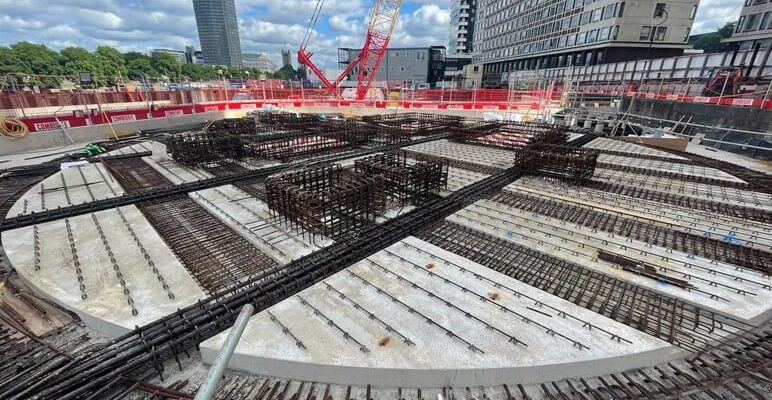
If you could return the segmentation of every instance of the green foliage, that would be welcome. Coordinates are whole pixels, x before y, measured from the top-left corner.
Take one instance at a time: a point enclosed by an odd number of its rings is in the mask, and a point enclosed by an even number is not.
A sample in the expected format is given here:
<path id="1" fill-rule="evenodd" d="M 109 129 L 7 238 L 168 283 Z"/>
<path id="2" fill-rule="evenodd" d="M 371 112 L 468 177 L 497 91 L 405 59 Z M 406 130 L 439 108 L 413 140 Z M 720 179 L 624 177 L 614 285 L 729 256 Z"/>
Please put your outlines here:
<path id="1" fill-rule="evenodd" d="M 127 63 L 128 74 L 129 78 L 134 79 L 141 80 L 159 76 L 158 71 L 154 68 L 149 57 L 145 58 L 136 58 Z"/>
<path id="2" fill-rule="evenodd" d="M 103 74 L 103 79 L 110 85 L 115 85 L 128 78 L 128 72 L 125 60 L 122 54 L 112 47 L 106 46 L 98 46 L 94 53 L 96 63 L 101 66 Z"/>
<path id="3" fill-rule="evenodd" d="M 8 47 L 0 46 L 0 76 L 16 74 L 15 83 L 17 87 L 40 85 L 48 87 L 59 87 L 63 79 L 55 78 L 33 77 L 38 75 L 72 76 L 71 80 L 77 80 L 77 74 L 82 71 L 90 71 L 98 86 L 110 86 L 122 84 L 130 80 L 167 80 L 171 82 L 204 81 L 225 79 L 257 79 L 264 73 L 254 68 L 233 68 L 183 63 L 179 63 L 172 55 L 160 53 L 153 57 L 137 52 L 122 53 L 110 46 L 99 46 L 92 52 L 79 47 L 69 47 L 57 52 L 42 45 L 25 42 L 19 42 Z M 292 67 L 285 67 L 273 74 L 265 74 L 269 77 L 282 79 L 296 79 L 298 75 Z"/>
<path id="4" fill-rule="evenodd" d="M 720 40 L 731 37 L 734 30 L 735 23 L 727 23 L 717 31 L 693 36 L 689 38 L 689 43 L 696 49 L 700 49 L 707 53 L 724 52 L 730 50 L 730 43 L 722 43 Z"/>
<path id="5" fill-rule="evenodd" d="M 274 78 L 285 80 L 296 79 L 297 77 L 297 71 L 290 65 L 286 65 L 281 68 L 274 73 Z"/>
<path id="6" fill-rule="evenodd" d="M 176 75 L 178 71 L 180 66 L 178 61 L 172 56 L 168 54 L 164 53 L 159 53 L 152 58 L 152 64 L 155 70 L 159 72 L 166 77 L 170 77 Z"/>

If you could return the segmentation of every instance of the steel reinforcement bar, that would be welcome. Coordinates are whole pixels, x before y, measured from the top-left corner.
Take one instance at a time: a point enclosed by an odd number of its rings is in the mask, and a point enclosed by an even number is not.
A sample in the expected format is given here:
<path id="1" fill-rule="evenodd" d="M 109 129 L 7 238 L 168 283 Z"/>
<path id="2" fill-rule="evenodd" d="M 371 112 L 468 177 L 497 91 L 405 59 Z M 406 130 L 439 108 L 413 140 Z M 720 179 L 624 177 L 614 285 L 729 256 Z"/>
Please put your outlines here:
<path id="1" fill-rule="evenodd" d="M 420 207 L 365 231 L 351 241 L 341 241 L 294 261 L 281 270 L 252 278 L 236 288 L 226 290 L 112 341 L 99 350 L 78 354 L 75 360 L 67 363 L 48 374 L 31 379 L 20 379 L 0 391 L 0 399 L 39 399 L 62 400 L 82 398 L 110 384 L 117 385 L 121 378 L 151 363 L 162 374 L 162 362 L 173 357 L 179 361 L 180 352 L 196 345 L 218 333 L 233 322 L 241 305 L 252 303 L 259 312 L 283 300 L 421 229 L 457 211 L 493 190 L 499 190 L 518 176 L 512 168 L 475 183 L 444 198 L 431 201 Z"/>
<path id="2" fill-rule="evenodd" d="M 758 209 L 692 197 L 673 193 L 668 193 L 637 187 L 628 186 L 606 182 L 590 181 L 585 185 L 591 188 L 600 190 L 616 194 L 660 202 L 700 210 L 707 210 L 743 219 L 747 219 L 768 224 L 772 224 L 772 213 Z"/>
<path id="3" fill-rule="evenodd" d="M 737 330 L 752 329 L 748 325 L 686 302 L 543 253 L 501 238 L 447 221 L 444 221 L 420 233 L 419 237 L 428 242 L 587 309 L 693 352 L 700 352 L 708 345 Z"/>
<path id="4" fill-rule="evenodd" d="M 61 208 L 4 219 L 0 222 L 0 232 L 13 229 L 25 227 L 69 217 L 86 214 L 102 210 L 134 204 L 138 202 L 158 199 L 242 181 L 259 179 L 291 168 L 308 167 L 365 155 L 394 150 L 407 146 L 446 138 L 449 134 L 440 134 L 417 139 L 411 141 L 364 149 L 339 155 L 334 155 L 302 163 L 297 163 L 289 165 L 279 165 L 261 169 L 189 182 L 169 187 L 145 189 L 115 197 Z"/>
<path id="5" fill-rule="evenodd" d="M 602 212 L 579 206 L 519 193 L 509 192 L 494 195 L 491 200 L 512 207 L 598 230 L 645 242 L 645 243 L 707 258 L 755 270 L 772 276 L 772 253 L 756 248 L 752 248 L 708 237 L 696 235 L 648 222 L 634 219 L 607 212 Z"/>

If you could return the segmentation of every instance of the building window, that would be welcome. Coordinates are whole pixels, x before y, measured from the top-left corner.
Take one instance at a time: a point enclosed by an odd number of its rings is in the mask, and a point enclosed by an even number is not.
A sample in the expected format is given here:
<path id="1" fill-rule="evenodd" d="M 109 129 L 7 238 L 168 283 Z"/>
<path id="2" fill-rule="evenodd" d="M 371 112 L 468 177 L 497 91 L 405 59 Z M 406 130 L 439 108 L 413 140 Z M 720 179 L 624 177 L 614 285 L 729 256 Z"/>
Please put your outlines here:
<path id="1" fill-rule="evenodd" d="M 666 37 L 667 29 L 667 27 L 658 27 L 656 32 L 655 39 L 657 41 L 664 41 Z"/>
<path id="2" fill-rule="evenodd" d="M 614 15 L 616 4 L 610 4 L 605 7 L 603 14 L 603 19 L 605 19 L 612 18 Z"/>
<path id="3" fill-rule="evenodd" d="M 610 27 L 605 27 L 600 30 L 599 39 L 599 41 L 607 40 L 609 39 Z"/>
<path id="4" fill-rule="evenodd" d="M 758 29 L 761 30 L 766 29 L 769 19 L 770 11 L 768 11 L 763 14 L 763 15 L 760 23 Z"/>
<path id="5" fill-rule="evenodd" d="M 756 29 L 756 22 L 758 18 L 759 14 L 752 14 L 748 16 L 745 26 L 744 30 L 747 31 L 751 31 Z"/>
<path id="6" fill-rule="evenodd" d="M 683 42 L 687 42 L 690 34 L 690 27 L 688 27 L 685 29 L 685 33 L 683 38 Z"/>
<path id="7" fill-rule="evenodd" d="M 745 3 L 745 5 L 746 7 L 751 5 L 751 1 L 753 0 L 746 0 Z"/>
<path id="8" fill-rule="evenodd" d="M 741 16 L 738 21 L 737 24 L 735 31 L 735 33 L 739 33 L 741 30 L 745 21 L 745 16 Z"/>
<path id="9" fill-rule="evenodd" d="M 619 6 L 619 8 L 618 17 L 622 17 L 624 16 L 624 12 L 625 2 L 621 2 Z"/>
<path id="10" fill-rule="evenodd" d="M 690 19 L 694 19 L 696 15 L 697 7 L 697 5 L 694 5 L 692 8 L 690 15 Z"/>
<path id="11" fill-rule="evenodd" d="M 639 37 L 639 40 L 650 40 L 652 32 L 652 27 L 650 26 L 642 26 Z"/>
<path id="12" fill-rule="evenodd" d="M 666 5 L 665 3 L 656 3 L 653 16 L 655 18 L 661 18 L 664 16 Z"/>
<path id="13" fill-rule="evenodd" d="M 602 13 L 603 9 L 599 8 L 594 10 L 593 10 L 591 14 L 591 21 L 594 22 L 600 21 L 602 17 Z"/>

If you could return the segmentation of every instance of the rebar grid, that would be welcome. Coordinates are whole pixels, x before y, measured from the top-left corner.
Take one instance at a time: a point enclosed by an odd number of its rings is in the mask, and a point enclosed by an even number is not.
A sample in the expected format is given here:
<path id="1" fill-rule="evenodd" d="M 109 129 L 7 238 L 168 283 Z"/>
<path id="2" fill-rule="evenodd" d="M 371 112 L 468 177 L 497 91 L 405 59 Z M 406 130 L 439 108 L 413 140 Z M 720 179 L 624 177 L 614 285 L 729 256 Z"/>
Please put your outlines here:
<path id="1" fill-rule="evenodd" d="M 731 216 L 742 219 L 747 219 L 764 223 L 772 223 L 772 213 L 765 210 L 734 204 L 693 197 L 687 195 L 653 190 L 642 187 L 631 186 L 608 182 L 591 181 L 587 183 L 588 187 L 610 193 L 653 201 L 685 207 L 697 210 L 707 210 Z"/>
<path id="2" fill-rule="evenodd" d="M 728 333 L 748 327 L 742 323 L 685 302 L 583 267 L 491 235 L 447 221 L 444 221 L 421 233 L 419 237 L 428 242 L 559 297 L 690 351 L 697 351 Z"/>
<path id="3" fill-rule="evenodd" d="M 425 136 L 437 133 L 442 133 L 460 126 L 464 118 L 455 116 L 442 114 L 414 113 L 395 113 L 393 114 L 383 114 L 372 116 L 366 116 L 362 118 L 364 122 L 376 128 L 380 132 L 388 132 L 388 136 L 409 138 L 415 136 Z"/>
<path id="4" fill-rule="evenodd" d="M 329 121 L 301 122 L 296 124 L 278 125 L 268 127 L 269 131 L 241 138 L 245 143 L 245 153 L 249 156 L 287 161 L 311 155 L 316 155 L 348 149 L 367 143 L 377 135 L 372 128 L 353 121 L 330 120 Z"/>
<path id="5" fill-rule="evenodd" d="M 616 214 L 598 211 L 570 204 L 515 192 L 503 192 L 492 197 L 491 200 L 509 206 L 579 225 L 644 242 L 650 245 L 657 246 L 711 259 L 758 271 L 768 276 L 772 274 L 772 254 L 759 248 L 753 248 L 731 243 L 729 238 L 723 240 L 687 233 L 676 229 Z"/>
<path id="6" fill-rule="evenodd" d="M 167 141 L 167 147 L 175 162 L 185 165 L 198 166 L 216 166 L 224 161 L 229 162 L 233 162 L 243 157 L 244 155 L 243 143 L 239 137 L 235 135 L 225 134 L 222 132 L 210 131 L 190 134 L 176 135 Z"/>
<path id="7" fill-rule="evenodd" d="M 380 176 L 366 177 L 343 169 L 340 165 L 333 164 L 320 167 L 302 170 L 268 178 L 265 183 L 267 202 L 273 217 L 280 217 L 296 230 L 333 238 L 349 237 L 375 222 L 376 218 L 385 211 L 386 195 L 384 188 L 384 179 Z"/>
<path id="8" fill-rule="evenodd" d="M 564 144 L 567 139 L 567 127 L 535 122 L 507 122 L 505 123 L 480 123 L 464 125 L 454 130 L 451 140 L 461 143 L 482 145 L 507 149 L 516 149 L 526 146 L 533 146 L 541 144 Z"/>
<path id="9" fill-rule="evenodd" d="M 257 127 L 256 123 L 253 119 L 245 118 L 229 118 L 225 119 L 214 121 L 206 131 L 214 133 L 234 135 L 238 136 L 245 135 L 249 135 L 255 133 Z"/>
<path id="10" fill-rule="evenodd" d="M 107 160 L 102 161 L 103 164 L 118 181 L 122 188 L 127 192 L 136 192 L 144 189 L 168 186 L 173 184 L 148 164 L 140 158 L 131 158 Z"/>
<path id="11" fill-rule="evenodd" d="M 256 274 L 275 269 L 278 264 L 225 224 L 188 197 L 181 197 L 173 200 L 154 203 L 141 203 L 140 208 L 148 220 L 159 233 L 167 245 L 180 259 L 199 285 L 210 293 L 214 293 L 222 289 L 237 285 L 244 280 Z"/>
<path id="12" fill-rule="evenodd" d="M 540 145 L 533 147 L 523 147 L 515 149 L 514 160 L 514 165 L 517 170 L 525 174 L 540 175 L 566 179 L 578 184 L 582 184 L 590 179 L 594 173 L 598 158 L 598 154 L 595 150 L 579 149 L 567 146 L 549 145 Z"/>
<path id="13" fill-rule="evenodd" d="M 400 204 L 417 203 L 428 200 L 439 194 L 440 190 L 447 187 L 449 165 L 447 159 L 440 158 L 429 161 L 419 161 L 413 164 L 408 164 L 407 156 L 403 153 L 394 152 L 385 154 L 371 156 L 355 161 L 355 171 L 366 176 L 383 176 L 385 190 L 387 197 L 398 200 Z"/>

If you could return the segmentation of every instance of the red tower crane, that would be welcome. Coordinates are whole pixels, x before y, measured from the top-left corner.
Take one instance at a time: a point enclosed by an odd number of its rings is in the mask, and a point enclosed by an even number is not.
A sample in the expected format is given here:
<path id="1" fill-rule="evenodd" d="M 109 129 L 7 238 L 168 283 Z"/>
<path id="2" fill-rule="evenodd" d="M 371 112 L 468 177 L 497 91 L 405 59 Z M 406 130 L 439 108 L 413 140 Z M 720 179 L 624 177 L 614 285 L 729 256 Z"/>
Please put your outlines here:
<path id="1" fill-rule="evenodd" d="M 334 81 L 327 79 L 322 72 L 311 60 L 313 53 L 307 50 L 308 43 L 320 14 L 324 0 L 318 0 L 305 35 L 298 50 L 298 62 L 308 67 L 321 81 L 330 92 L 337 95 L 337 86 L 358 66 L 358 77 L 356 94 L 358 100 L 364 99 L 377 75 L 378 70 L 385 54 L 398 16 L 402 0 L 376 0 L 375 4 L 370 16 L 365 39 L 362 49 L 355 59 L 349 61 L 348 65 Z"/>

